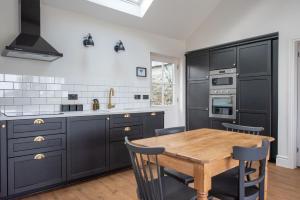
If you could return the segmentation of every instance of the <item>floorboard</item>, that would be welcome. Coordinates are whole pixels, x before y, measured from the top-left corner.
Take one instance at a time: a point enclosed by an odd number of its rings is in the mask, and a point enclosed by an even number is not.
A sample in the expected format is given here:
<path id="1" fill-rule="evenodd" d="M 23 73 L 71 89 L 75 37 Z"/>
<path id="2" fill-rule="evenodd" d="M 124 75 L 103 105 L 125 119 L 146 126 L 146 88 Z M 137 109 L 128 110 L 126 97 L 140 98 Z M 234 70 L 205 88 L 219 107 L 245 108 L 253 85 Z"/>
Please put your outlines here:
<path id="1" fill-rule="evenodd" d="M 121 200 L 137 200 L 136 195 L 136 186 L 134 177 L 131 170 L 121 171 L 121 172 L 106 176 L 98 178 L 94 180 L 89 181 L 74 185 L 64 188 L 44 193 L 39 194 L 23 199 L 24 200 Z M 277 167 L 273 164 L 270 164 L 269 173 L 269 200 L 296 200 L 300 199 L 300 169 L 293 170 Z"/>

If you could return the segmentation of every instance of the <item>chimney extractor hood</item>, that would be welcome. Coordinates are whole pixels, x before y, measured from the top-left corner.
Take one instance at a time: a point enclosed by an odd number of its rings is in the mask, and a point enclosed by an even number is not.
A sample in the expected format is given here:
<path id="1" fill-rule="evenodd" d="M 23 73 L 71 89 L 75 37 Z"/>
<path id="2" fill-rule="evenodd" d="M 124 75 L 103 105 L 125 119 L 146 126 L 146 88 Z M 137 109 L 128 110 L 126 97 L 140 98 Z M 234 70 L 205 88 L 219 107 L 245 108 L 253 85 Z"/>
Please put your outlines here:
<path id="1" fill-rule="evenodd" d="M 2 56 L 20 58 L 37 60 L 48 61 L 50 62 L 59 59 L 64 55 L 60 53 L 55 49 L 45 40 L 40 36 L 40 0 L 20 0 L 21 10 L 21 32 L 17 38 L 8 46 L 7 45 L 2 53 Z"/>

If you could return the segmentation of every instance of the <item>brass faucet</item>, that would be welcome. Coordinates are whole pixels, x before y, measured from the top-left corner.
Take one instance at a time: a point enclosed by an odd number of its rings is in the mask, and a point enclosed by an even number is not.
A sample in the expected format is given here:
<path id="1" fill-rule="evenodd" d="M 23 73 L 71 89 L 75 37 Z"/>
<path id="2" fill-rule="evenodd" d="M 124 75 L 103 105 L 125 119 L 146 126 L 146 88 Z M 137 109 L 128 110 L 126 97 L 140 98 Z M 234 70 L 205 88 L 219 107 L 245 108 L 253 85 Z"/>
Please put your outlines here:
<path id="1" fill-rule="evenodd" d="M 110 88 L 109 95 L 109 102 L 107 108 L 108 106 L 108 110 L 109 109 L 115 108 L 115 105 L 112 104 L 112 96 L 114 96 L 114 88 Z"/>

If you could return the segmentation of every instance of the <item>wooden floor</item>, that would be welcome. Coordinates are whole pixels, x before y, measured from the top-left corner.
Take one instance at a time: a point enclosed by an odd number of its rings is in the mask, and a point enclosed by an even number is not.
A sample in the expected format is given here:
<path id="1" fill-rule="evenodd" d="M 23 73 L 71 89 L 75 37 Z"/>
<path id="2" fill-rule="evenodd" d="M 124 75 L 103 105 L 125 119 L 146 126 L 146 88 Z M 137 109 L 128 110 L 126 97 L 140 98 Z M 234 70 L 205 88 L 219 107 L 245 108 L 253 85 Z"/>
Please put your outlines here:
<path id="1" fill-rule="evenodd" d="M 25 200 L 136 200 L 136 189 L 135 180 L 131 170 L 127 170 L 111 175 L 99 178 L 95 180 L 90 181 L 67 187 L 67 188 L 60 189 L 45 193 L 40 194 L 24 199 Z M 274 165 L 270 163 L 269 174 L 269 200 L 296 200 L 300 199 L 300 169 L 293 170 L 281 168 Z"/>

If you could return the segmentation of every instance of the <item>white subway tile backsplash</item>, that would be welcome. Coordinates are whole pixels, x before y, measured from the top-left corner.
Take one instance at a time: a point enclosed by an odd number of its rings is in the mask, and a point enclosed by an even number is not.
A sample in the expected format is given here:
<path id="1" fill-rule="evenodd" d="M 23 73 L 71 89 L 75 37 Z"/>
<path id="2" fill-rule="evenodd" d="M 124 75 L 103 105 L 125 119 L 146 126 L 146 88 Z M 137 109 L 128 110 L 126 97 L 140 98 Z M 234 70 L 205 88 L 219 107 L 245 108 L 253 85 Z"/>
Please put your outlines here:
<path id="1" fill-rule="evenodd" d="M 0 98 L 0 104 L 1 106 L 10 105 L 14 105 L 14 99 L 12 98 Z"/>
<path id="2" fill-rule="evenodd" d="M 21 106 L 4 106 L 4 111 L 1 112 L 5 112 L 8 113 L 15 112 L 22 112 L 23 111 L 23 107 Z"/>
<path id="3" fill-rule="evenodd" d="M 45 98 L 31 98 L 31 104 L 36 105 L 47 104 L 47 99 Z"/>
<path id="4" fill-rule="evenodd" d="M 39 76 L 33 76 L 27 75 L 23 75 L 23 77 L 22 82 L 29 83 L 39 83 Z"/>
<path id="5" fill-rule="evenodd" d="M 4 90 L 4 96 L 7 97 L 22 97 L 23 93 L 23 91 L 21 90 Z"/>
<path id="6" fill-rule="evenodd" d="M 31 89 L 34 90 L 46 90 L 47 89 L 47 85 L 45 84 L 35 83 L 31 83 Z"/>
<path id="7" fill-rule="evenodd" d="M 101 81 L 99 85 L 94 82 L 90 82 L 91 85 L 86 84 L 71 82 L 62 77 L 38 76 L 6 74 L 0 74 L 0 110 L 16 111 L 16 110 L 25 112 L 30 111 L 60 111 L 60 104 L 83 104 L 85 110 L 91 110 L 92 100 L 96 98 L 99 99 L 101 108 L 106 108 L 108 101 L 109 89 L 114 87 L 115 93 L 112 101 L 119 108 L 133 108 L 150 107 L 150 100 L 134 100 L 134 95 L 139 94 L 141 95 L 150 93 L 150 87 L 145 87 L 145 84 L 137 86 L 135 85 L 130 86 L 129 84 L 125 83 L 117 82 L 113 80 L 109 81 Z M 78 94 L 79 100 L 68 100 L 68 94 Z"/>
<path id="8" fill-rule="evenodd" d="M 4 80 L 8 82 L 22 82 L 22 75 L 7 74 L 4 75 Z"/>
<path id="9" fill-rule="evenodd" d="M 26 98 L 22 97 L 24 98 L 14 98 L 13 101 L 14 103 L 12 104 L 17 105 L 30 105 L 31 103 L 30 98 Z"/>
<path id="10" fill-rule="evenodd" d="M 9 82 L 0 82 L 0 89 L 13 89 L 14 88 L 13 83 Z"/>
<path id="11" fill-rule="evenodd" d="M 40 83 L 54 83 L 54 79 L 55 81 L 54 77 L 40 77 Z"/>

